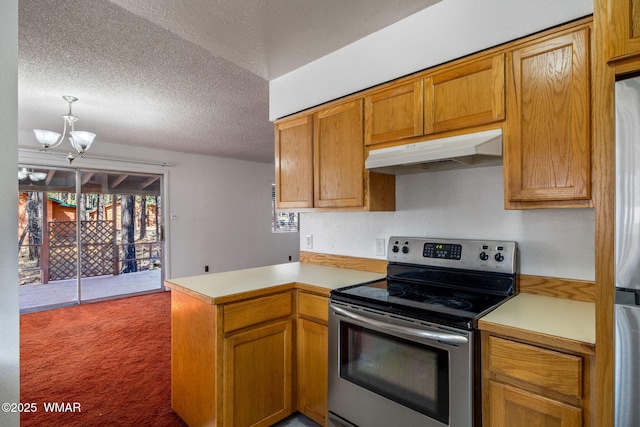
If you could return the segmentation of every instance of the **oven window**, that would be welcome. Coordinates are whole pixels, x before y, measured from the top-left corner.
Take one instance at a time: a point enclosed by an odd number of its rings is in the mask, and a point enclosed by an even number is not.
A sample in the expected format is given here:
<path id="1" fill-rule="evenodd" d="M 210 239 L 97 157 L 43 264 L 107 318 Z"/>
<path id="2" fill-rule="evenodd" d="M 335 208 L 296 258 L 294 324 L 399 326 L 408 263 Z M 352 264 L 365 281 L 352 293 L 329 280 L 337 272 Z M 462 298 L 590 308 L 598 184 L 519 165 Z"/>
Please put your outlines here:
<path id="1" fill-rule="evenodd" d="M 353 383 L 448 425 L 449 403 L 449 360 L 447 351 L 378 332 L 342 321 L 340 325 L 340 377 Z"/>

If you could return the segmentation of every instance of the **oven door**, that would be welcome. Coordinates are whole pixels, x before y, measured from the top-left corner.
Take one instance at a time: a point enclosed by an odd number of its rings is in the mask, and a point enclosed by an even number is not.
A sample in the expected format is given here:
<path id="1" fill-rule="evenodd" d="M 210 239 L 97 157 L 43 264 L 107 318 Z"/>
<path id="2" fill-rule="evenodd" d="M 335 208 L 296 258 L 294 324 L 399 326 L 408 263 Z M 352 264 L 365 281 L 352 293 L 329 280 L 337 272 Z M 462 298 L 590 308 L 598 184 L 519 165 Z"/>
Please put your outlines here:
<path id="1" fill-rule="evenodd" d="M 450 328 L 341 302 L 331 301 L 329 311 L 329 425 L 339 427 L 353 425 L 371 427 L 387 427 L 393 425 L 434 427 L 453 426 L 473 426 L 472 332 Z"/>

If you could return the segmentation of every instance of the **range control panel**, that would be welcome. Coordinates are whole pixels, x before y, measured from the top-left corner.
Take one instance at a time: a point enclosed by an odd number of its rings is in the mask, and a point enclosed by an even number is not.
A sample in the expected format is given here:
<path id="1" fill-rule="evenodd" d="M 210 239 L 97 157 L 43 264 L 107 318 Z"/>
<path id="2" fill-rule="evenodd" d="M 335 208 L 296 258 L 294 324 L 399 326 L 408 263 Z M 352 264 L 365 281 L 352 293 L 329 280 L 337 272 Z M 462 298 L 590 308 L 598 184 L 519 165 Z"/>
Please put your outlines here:
<path id="1" fill-rule="evenodd" d="M 403 237 L 393 236 L 389 238 L 388 260 L 394 262 L 462 269 L 508 273 L 513 274 L 517 272 L 518 252 L 517 243 L 512 241 L 502 241 L 456 240 L 452 239 Z"/>

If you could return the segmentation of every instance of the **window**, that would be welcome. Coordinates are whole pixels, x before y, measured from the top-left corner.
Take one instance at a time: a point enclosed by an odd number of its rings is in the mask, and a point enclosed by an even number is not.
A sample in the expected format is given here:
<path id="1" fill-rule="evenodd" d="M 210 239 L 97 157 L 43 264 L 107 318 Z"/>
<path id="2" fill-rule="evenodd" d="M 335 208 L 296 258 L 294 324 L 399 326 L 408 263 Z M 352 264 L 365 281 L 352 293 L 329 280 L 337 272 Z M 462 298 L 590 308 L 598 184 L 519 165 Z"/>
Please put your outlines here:
<path id="1" fill-rule="evenodd" d="M 276 193 L 275 184 L 271 184 L 272 215 L 272 232 L 276 233 L 285 232 L 299 232 L 299 224 L 298 222 L 299 214 L 294 212 L 276 212 Z"/>

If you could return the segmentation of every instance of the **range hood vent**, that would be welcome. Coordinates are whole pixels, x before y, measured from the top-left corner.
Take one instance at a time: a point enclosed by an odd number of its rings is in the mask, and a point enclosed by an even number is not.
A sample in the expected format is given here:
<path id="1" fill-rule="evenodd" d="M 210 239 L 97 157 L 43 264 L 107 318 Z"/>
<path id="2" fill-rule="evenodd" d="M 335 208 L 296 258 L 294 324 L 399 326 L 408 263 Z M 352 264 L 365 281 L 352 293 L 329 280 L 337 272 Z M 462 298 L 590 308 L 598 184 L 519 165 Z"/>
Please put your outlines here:
<path id="1" fill-rule="evenodd" d="M 498 165 L 502 164 L 502 130 L 499 129 L 421 142 L 394 147 L 370 150 L 369 155 L 365 162 L 365 166 L 368 170 L 381 173 L 395 175 L 455 169 Z"/>

